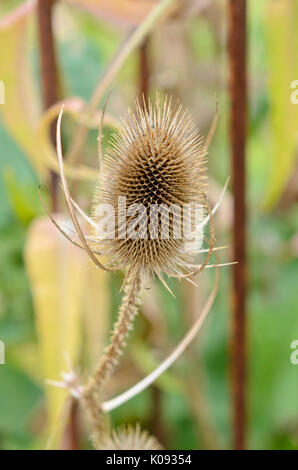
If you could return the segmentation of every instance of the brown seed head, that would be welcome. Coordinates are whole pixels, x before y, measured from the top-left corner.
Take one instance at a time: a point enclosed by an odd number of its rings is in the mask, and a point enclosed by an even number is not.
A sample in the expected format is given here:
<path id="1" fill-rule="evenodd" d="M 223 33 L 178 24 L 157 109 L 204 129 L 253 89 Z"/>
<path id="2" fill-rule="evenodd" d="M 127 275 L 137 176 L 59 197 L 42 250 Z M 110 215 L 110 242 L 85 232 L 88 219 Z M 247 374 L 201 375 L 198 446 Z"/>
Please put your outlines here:
<path id="1" fill-rule="evenodd" d="M 155 105 L 150 104 L 143 110 L 137 100 L 135 113 L 129 111 L 123 122 L 123 126 L 119 134 L 113 136 L 110 149 L 105 159 L 102 178 L 95 195 L 93 217 L 99 223 L 98 208 L 100 203 L 111 205 L 115 211 L 115 237 L 99 241 L 99 246 L 119 267 L 137 267 L 144 276 L 164 273 L 179 272 L 186 262 L 190 262 L 192 258 L 190 253 L 185 251 L 185 239 L 181 225 L 179 237 L 175 231 L 177 224 L 177 210 L 182 209 L 185 204 L 204 204 L 203 192 L 206 149 L 195 125 L 187 111 L 177 102 L 173 104 L 171 99 L 166 99 L 161 105 L 158 94 Z M 169 236 L 165 239 L 162 233 L 164 216 L 168 215 Z M 134 204 L 140 204 L 146 209 L 129 215 L 128 208 Z M 159 206 L 159 214 L 153 211 L 150 219 L 150 208 L 153 204 Z M 123 221 L 124 210 L 129 216 Z M 171 204 L 175 206 L 171 213 Z M 133 237 L 137 230 L 138 237 Z M 152 227 L 150 220 L 155 222 Z"/>

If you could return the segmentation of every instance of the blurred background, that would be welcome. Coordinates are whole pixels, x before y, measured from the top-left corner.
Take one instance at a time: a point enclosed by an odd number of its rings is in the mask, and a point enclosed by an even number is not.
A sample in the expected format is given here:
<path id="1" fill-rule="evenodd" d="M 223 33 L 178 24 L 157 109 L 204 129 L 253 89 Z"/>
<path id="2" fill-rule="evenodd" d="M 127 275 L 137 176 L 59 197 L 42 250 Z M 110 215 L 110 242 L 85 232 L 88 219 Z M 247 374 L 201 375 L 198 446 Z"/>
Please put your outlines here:
<path id="1" fill-rule="evenodd" d="M 156 90 L 179 97 L 184 106 L 188 107 L 203 136 L 207 133 L 215 112 L 216 94 L 219 102 L 220 118 L 209 152 L 208 173 L 208 196 L 214 205 L 231 170 L 229 62 L 227 49 L 229 0 L 201 0 L 170 2 L 153 25 L 148 24 L 148 36 L 133 47 L 129 41 L 136 30 L 140 31 L 159 0 L 69 0 L 33 2 L 7 0 L 0 3 L 1 91 L 0 117 L 1 167 L 0 190 L 0 338 L 5 347 L 5 365 L 0 365 L 0 449 L 43 449 L 51 436 L 61 434 L 55 446 L 66 448 L 87 448 L 89 444 L 84 420 L 75 405 L 64 429 L 58 429 L 64 418 L 66 392 L 45 384 L 46 379 L 60 380 L 60 372 L 66 369 L 65 350 L 85 378 L 91 370 L 104 347 L 121 298 L 119 291 L 124 274 L 98 272 L 89 262 L 85 254 L 62 238 L 46 216 L 38 195 L 38 184 L 42 183 L 42 193 L 62 224 L 70 224 L 56 176 L 57 167 L 53 145 L 53 131 L 61 100 L 66 104 L 63 122 L 63 143 L 67 172 L 72 193 L 86 211 L 90 210 L 97 174 L 97 141 L 98 111 L 109 86 L 116 82 L 108 104 L 104 130 L 104 147 L 126 111 L 142 93 L 154 97 Z M 248 95 L 246 157 L 247 204 L 246 393 L 246 447 L 253 449 L 298 449 L 298 359 L 293 342 L 298 339 L 298 183 L 297 149 L 298 109 L 298 81 L 298 2 L 289 0 L 247 0 L 247 78 Z M 168 449 L 217 449 L 233 447 L 233 401 L 231 368 L 233 267 L 224 267 L 221 272 L 220 288 L 209 318 L 191 347 L 155 384 L 111 414 L 112 426 L 139 422 Z M 123 391 L 152 370 L 174 347 L 199 313 L 212 286 L 214 274 L 209 270 L 200 276 L 198 288 L 171 280 L 169 284 L 176 294 L 175 300 L 157 281 L 144 295 L 141 311 L 127 349 L 106 393 L 109 398 Z M 230 245 L 220 256 L 221 262 L 232 261 L 233 197 L 231 183 L 215 219 L 217 245 Z M 119 66 L 119 59 L 127 43 L 132 48 Z M 89 133 L 81 146 L 78 136 L 87 129 Z M 116 74 L 109 76 L 111 60 L 116 66 Z"/>

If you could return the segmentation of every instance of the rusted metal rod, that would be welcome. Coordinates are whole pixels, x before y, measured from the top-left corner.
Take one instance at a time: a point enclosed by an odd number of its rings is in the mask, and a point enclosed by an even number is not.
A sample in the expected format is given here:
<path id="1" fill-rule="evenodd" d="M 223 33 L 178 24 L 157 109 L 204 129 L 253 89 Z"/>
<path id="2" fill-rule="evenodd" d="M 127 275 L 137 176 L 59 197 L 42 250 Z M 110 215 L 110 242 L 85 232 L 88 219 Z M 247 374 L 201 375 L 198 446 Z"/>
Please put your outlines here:
<path id="1" fill-rule="evenodd" d="M 232 177 L 234 201 L 233 244 L 233 256 L 239 263 L 233 266 L 233 307 L 231 347 L 232 351 L 232 383 L 233 405 L 233 444 L 235 449 L 244 449 L 246 444 L 245 440 L 246 420 L 246 204 L 245 157 L 246 135 L 246 114 L 247 90 L 246 67 L 246 0 L 229 0 L 228 5 L 229 25 L 228 34 L 229 68 L 230 72 L 229 81 L 229 87 L 231 103 L 230 128 L 230 134 L 232 158 Z"/>
<path id="2" fill-rule="evenodd" d="M 52 17 L 54 0 L 39 0 L 37 13 L 38 19 L 38 24 L 40 48 L 40 63 L 42 83 L 43 103 L 45 111 L 58 100 L 58 89 L 57 66 L 54 41 L 52 25 Z M 50 176 L 51 184 L 52 211 L 56 211 L 58 207 L 58 176 L 54 173 L 52 171 Z M 51 127 L 50 132 L 53 145 L 56 146 L 56 142 L 55 133 L 56 123 L 54 122 Z"/>

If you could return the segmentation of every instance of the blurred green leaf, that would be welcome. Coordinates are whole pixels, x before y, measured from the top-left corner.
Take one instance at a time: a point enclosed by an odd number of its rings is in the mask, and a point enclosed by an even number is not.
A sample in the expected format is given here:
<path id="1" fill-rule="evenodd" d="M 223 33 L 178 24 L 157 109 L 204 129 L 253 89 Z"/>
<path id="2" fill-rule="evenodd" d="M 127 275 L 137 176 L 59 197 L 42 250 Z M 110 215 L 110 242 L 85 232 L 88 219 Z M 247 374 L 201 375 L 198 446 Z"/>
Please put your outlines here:
<path id="1" fill-rule="evenodd" d="M 161 361 L 157 361 L 153 354 L 148 349 L 144 344 L 136 340 L 132 349 L 132 355 L 135 362 L 137 366 L 142 372 L 145 376 L 151 372 L 158 366 Z M 157 379 L 155 385 L 164 391 L 175 393 L 179 393 L 183 392 L 183 383 L 170 372 L 168 370 Z"/>
<path id="2" fill-rule="evenodd" d="M 20 434 L 26 430 L 28 431 L 30 423 L 32 419 L 34 411 L 42 396 L 42 393 L 39 387 L 23 373 L 8 364 L 0 366 L 0 431 L 3 432 Z"/>
<path id="3" fill-rule="evenodd" d="M 22 252 L 25 233 L 25 226 L 11 216 L 5 225 L 0 226 L 0 256 L 1 260 L 0 267 L 0 339 L 4 340 L 7 345 L 14 345 L 27 340 L 31 340 L 34 335 L 34 331 L 32 322 L 33 312 L 28 280 L 24 270 Z"/>
<path id="4" fill-rule="evenodd" d="M 14 212 L 18 219 L 26 224 L 30 222 L 34 217 L 42 213 L 42 207 L 37 195 L 37 185 L 21 184 L 17 179 L 14 171 L 10 169 L 7 169 L 4 174 L 5 183 L 10 202 L 12 205 Z"/>
<path id="5" fill-rule="evenodd" d="M 294 275 L 297 271 L 297 260 L 290 261 L 284 258 L 283 250 L 278 252 L 277 248 L 284 246 L 287 234 L 282 234 L 283 222 L 279 228 L 275 218 L 269 218 L 254 225 L 254 233 L 258 243 L 253 252 L 252 274 L 255 284 L 251 291 L 249 309 L 249 355 L 250 359 L 249 382 L 249 389 L 251 429 L 251 441 L 250 445 L 254 448 L 271 448 L 270 435 L 274 430 L 283 428 L 290 421 L 297 422 L 298 416 L 297 381 L 298 368 L 290 362 L 290 343 L 298 337 L 298 324 L 297 320 L 298 302 L 296 293 L 297 287 L 297 280 Z M 264 251 L 263 244 L 266 244 L 268 252 Z M 270 238 L 269 234 L 275 234 L 274 238 Z"/>

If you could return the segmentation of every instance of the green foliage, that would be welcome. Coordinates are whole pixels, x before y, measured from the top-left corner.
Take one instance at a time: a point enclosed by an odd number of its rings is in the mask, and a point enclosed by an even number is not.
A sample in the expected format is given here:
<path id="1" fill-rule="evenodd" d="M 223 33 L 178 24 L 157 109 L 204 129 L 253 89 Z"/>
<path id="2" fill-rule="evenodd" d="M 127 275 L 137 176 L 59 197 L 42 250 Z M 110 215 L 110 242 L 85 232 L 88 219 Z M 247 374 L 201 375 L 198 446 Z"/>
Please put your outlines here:
<path id="1" fill-rule="evenodd" d="M 262 57 L 267 67 L 266 71 L 268 91 L 268 101 L 269 123 L 271 127 L 271 141 L 269 145 L 269 152 L 266 161 L 267 182 L 264 186 L 265 190 L 263 200 L 263 207 L 270 210 L 279 200 L 295 166 L 297 154 L 298 135 L 297 131 L 298 123 L 298 107 L 291 100 L 292 89 L 291 85 L 298 75 L 298 67 L 295 58 L 295 52 L 298 46 L 297 34 L 298 18 L 298 10 L 297 3 L 290 0 L 272 2 L 268 1 L 256 3 L 252 2 L 256 8 L 251 10 L 252 20 L 256 21 L 258 26 L 257 32 L 259 36 L 253 36 L 254 43 L 253 47 L 261 59 L 261 55 L 258 51 L 260 41 L 262 45 Z M 262 20 L 263 29 L 259 26 Z M 264 45 L 267 49 L 264 55 Z M 259 18 L 257 12 L 261 15 Z"/>
<path id="2" fill-rule="evenodd" d="M 28 433 L 33 437 L 33 433 L 29 431 L 32 424 L 33 414 L 42 395 L 40 388 L 21 371 L 14 367 L 7 365 L 3 365 L 0 371 L 0 433 L 6 433 L 9 435 L 14 435 L 18 438 L 23 437 Z"/>

